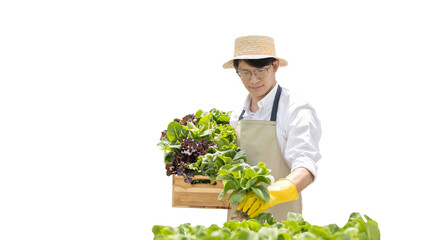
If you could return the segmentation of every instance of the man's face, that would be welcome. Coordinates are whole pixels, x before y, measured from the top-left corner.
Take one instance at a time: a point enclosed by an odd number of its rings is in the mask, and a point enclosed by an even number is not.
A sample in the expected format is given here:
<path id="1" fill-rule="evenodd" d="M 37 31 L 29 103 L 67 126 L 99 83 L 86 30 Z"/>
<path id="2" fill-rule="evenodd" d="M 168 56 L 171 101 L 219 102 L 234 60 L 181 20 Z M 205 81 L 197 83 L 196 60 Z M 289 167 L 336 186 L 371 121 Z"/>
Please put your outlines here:
<path id="1" fill-rule="evenodd" d="M 265 97 L 269 92 L 276 84 L 275 73 L 278 69 L 279 61 L 275 60 L 273 64 L 262 68 L 256 68 L 249 65 L 245 61 L 240 61 L 239 65 L 237 69 L 238 72 L 245 73 L 249 72 L 250 78 L 246 80 L 242 79 L 242 82 L 254 100 L 258 101 Z M 258 74 L 260 73 L 254 74 L 254 73 L 260 70 L 265 73 Z"/>

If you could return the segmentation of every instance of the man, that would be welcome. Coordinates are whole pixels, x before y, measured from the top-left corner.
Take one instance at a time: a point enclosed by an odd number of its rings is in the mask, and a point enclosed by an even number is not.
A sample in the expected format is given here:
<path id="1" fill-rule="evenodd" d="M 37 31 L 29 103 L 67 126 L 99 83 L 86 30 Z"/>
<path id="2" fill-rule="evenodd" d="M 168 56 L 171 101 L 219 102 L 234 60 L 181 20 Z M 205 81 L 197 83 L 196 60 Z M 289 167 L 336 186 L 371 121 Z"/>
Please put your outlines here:
<path id="1" fill-rule="evenodd" d="M 277 221 L 286 220 L 288 212 L 302 213 L 302 204 L 301 191 L 313 182 L 317 173 L 317 167 L 316 163 L 321 157 L 318 146 L 321 135 L 321 127 L 315 111 L 311 105 L 296 96 L 286 89 L 279 86 L 275 74 L 279 67 L 287 66 L 287 61 L 281 58 L 276 57 L 274 42 L 272 38 L 264 36 L 244 36 L 236 39 L 234 58 L 224 64 L 223 68 L 234 68 L 249 93 L 241 112 L 233 113 L 231 123 L 236 128 L 239 147 L 246 151 L 247 163 L 254 165 L 261 161 L 266 163 L 266 167 L 272 170 L 270 174 L 274 176 L 276 182 L 269 186 L 270 200 L 265 202 L 251 192 L 246 197 L 238 206 L 234 206 L 228 213 L 228 220 L 235 219 L 241 219 L 241 210 L 252 218 L 265 211 L 271 213 Z"/>

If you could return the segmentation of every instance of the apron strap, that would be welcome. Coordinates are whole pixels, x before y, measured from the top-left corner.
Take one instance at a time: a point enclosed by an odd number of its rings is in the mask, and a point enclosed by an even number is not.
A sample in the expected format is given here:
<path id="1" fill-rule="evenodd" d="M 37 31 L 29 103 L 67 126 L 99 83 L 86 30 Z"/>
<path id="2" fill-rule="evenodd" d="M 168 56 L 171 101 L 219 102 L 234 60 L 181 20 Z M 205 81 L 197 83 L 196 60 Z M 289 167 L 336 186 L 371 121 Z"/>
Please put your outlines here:
<path id="1" fill-rule="evenodd" d="M 245 112 L 245 110 L 242 110 L 242 111 L 239 117 L 239 120 L 242 120 L 243 118 L 243 116 Z"/>
<path id="2" fill-rule="evenodd" d="M 275 99 L 274 99 L 272 111 L 270 121 L 276 121 L 277 117 L 278 106 L 282 89 L 280 86 L 279 84 L 276 92 Z M 239 117 L 239 120 L 242 120 L 245 112 L 243 109 Z"/>
<path id="3" fill-rule="evenodd" d="M 282 89 L 279 84 L 277 89 L 273 105 L 270 121 L 276 121 L 277 116 L 278 106 L 280 98 L 280 97 L 282 90 Z"/>

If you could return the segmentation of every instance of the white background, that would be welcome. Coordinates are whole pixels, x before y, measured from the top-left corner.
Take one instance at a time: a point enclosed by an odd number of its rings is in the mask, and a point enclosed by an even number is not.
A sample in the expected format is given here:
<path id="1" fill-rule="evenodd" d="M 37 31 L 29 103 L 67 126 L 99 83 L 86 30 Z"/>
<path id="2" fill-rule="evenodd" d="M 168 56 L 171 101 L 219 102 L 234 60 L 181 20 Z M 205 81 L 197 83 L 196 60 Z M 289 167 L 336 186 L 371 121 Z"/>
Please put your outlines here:
<path id="1" fill-rule="evenodd" d="M 87 0 L 83 1 L 1 1 L 0 6 L 0 239 L 152 239 L 151 227 L 156 224 L 176 226 L 188 222 L 194 225 L 224 224 L 226 217 L 226 210 L 181 209 L 171 207 L 171 179 L 165 175 L 162 153 L 156 145 L 161 133 L 173 119 L 203 109 L 231 110 L 240 107 L 247 93 L 232 70 L 222 70 L 222 64 L 233 56 L 234 38 L 245 35 L 266 35 L 274 37 L 278 56 L 288 60 L 289 66 L 279 69 L 277 76 L 281 85 L 295 92 L 315 107 L 322 122 L 321 158 L 318 180 L 304 191 L 304 218 L 312 224 L 321 225 L 333 223 L 343 226 L 351 212 L 357 211 L 376 220 L 379 224 L 383 239 L 413 239 L 423 232 L 426 210 L 425 184 L 427 119 L 425 90 L 427 58 L 426 13 L 421 1 L 337 1 L 242 1 L 102 1 Z"/>

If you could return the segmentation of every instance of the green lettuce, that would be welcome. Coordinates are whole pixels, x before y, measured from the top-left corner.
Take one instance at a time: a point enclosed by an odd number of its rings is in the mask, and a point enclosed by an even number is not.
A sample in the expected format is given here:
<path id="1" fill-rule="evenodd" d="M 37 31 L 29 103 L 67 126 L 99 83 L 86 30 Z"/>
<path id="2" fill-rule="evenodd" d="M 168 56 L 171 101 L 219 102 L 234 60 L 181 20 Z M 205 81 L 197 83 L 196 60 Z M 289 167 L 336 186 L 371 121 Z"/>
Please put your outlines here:
<path id="1" fill-rule="evenodd" d="M 270 196 L 266 186 L 272 184 L 274 181 L 274 177 L 267 174 L 271 171 L 265 167 L 265 163 L 259 161 L 258 165 L 254 166 L 244 163 L 229 164 L 222 166 L 218 173 L 217 180 L 223 180 L 224 185 L 224 189 L 217 198 L 222 199 L 228 191 L 232 191 L 229 198 L 229 202 L 233 204 L 237 204 L 241 202 L 246 196 L 249 192 L 253 191 L 258 197 L 264 201 L 270 201 Z"/>
<path id="2" fill-rule="evenodd" d="M 251 240 L 380 240 L 380 231 L 377 222 L 376 222 L 364 214 L 365 220 L 360 213 L 355 212 L 351 214 L 347 223 L 341 228 L 335 224 L 331 224 L 324 226 L 313 225 L 304 220 L 300 214 L 289 213 L 287 221 L 276 222 L 270 213 L 263 213 L 254 219 L 245 220 L 240 222 L 232 220 L 225 222 L 222 227 L 214 224 L 209 227 L 198 225 L 193 227 L 188 223 L 175 227 L 157 225 L 153 226 L 152 231 L 154 235 L 154 240 Z"/>

